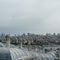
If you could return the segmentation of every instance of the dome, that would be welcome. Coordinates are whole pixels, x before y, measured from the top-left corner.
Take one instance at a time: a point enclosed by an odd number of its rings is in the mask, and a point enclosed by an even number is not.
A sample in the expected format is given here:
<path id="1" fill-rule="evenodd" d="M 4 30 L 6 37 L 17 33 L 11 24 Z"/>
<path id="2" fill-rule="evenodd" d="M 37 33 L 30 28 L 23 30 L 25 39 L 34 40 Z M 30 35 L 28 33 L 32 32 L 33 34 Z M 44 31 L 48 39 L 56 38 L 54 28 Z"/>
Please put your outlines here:
<path id="1" fill-rule="evenodd" d="M 0 60 L 13 60 L 11 58 L 10 51 L 8 49 L 4 48 L 0 48 Z"/>
<path id="2" fill-rule="evenodd" d="M 27 51 L 21 50 L 23 49 L 11 48 L 0 48 L 0 60 L 16 60 L 25 59 L 32 58 L 31 53 L 30 55 L 29 51 L 25 50 Z"/>
<path id="3" fill-rule="evenodd" d="M 0 42 L 0 60 L 18 60 L 23 59 L 32 58 L 32 56 L 30 52 L 26 49 L 22 48 L 24 49 L 15 48 L 17 47 L 15 46 L 11 44 L 10 43 L 11 48 L 8 48 L 4 45 L 7 45 Z"/>

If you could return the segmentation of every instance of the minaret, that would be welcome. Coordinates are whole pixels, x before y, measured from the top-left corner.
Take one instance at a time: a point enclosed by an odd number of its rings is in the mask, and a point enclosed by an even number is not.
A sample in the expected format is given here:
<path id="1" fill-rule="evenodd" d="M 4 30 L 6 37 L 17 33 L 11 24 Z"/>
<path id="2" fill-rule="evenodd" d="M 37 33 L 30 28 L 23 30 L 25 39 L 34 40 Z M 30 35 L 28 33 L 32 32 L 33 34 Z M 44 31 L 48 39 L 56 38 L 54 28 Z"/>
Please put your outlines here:
<path id="1" fill-rule="evenodd" d="M 5 36 L 6 40 L 6 47 L 9 48 L 10 48 L 10 34 L 9 34 Z"/>
<path id="2" fill-rule="evenodd" d="M 21 49 L 22 47 L 22 37 L 21 39 Z"/>

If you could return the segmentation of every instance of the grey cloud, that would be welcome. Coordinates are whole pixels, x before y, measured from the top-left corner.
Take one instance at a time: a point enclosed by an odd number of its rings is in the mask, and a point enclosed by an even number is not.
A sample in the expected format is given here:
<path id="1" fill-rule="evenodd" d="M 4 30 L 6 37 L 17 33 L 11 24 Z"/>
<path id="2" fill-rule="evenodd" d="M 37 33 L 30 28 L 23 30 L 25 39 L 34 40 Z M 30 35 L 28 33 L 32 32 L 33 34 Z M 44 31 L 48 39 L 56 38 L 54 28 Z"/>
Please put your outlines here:
<path id="1" fill-rule="evenodd" d="M 7 33 L 8 32 L 17 32 L 15 33 L 23 32 L 21 33 L 26 32 L 39 33 L 40 32 L 41 33 L 52 32 L 50 33 L 55 32 L 57 32 L 55 33 L 60 32 L 60 27 L 59 29 L 60 21 L 60 0 L 0 0 L 0 26 L 1 32 L 5 32 L 4 31 Z"/>

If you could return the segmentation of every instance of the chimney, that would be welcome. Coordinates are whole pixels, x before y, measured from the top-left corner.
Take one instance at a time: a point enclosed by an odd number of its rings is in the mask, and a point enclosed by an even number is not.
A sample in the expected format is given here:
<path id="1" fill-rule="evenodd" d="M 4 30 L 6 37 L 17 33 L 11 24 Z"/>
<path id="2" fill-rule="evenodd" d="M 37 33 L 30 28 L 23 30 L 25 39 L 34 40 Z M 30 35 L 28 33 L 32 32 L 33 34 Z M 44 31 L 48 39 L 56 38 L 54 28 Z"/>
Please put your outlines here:
<path id="1" fill-rule="evenodd" d="M 9 48 L 10 48 L 10 34 L 9 34 L 5 36 L 6 40 L 6 47 Z"/>

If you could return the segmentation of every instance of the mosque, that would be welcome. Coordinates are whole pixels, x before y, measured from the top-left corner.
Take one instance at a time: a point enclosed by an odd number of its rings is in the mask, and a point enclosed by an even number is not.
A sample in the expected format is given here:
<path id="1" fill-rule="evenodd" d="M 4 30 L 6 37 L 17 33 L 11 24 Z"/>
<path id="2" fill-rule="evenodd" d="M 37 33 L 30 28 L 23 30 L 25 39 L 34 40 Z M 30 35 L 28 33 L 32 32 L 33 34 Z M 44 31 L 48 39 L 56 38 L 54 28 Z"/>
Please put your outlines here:
<path id="1" fill-rule="evenodd" d="M 56 59 L 58 55 L 57 51 L 52 51 L 45 53 L 43 53 L 39 52 L 39 53 L 32 51 L 28 51 L 27 49 L 23 48 L 12 47 L 10 43 L 10 41 L 9 36 L 6 36 L 6 41 L 7 39 L 6 43 L 6 47 L 3 43 L 0 43 L 0 60 L 55 60 Z"/>

